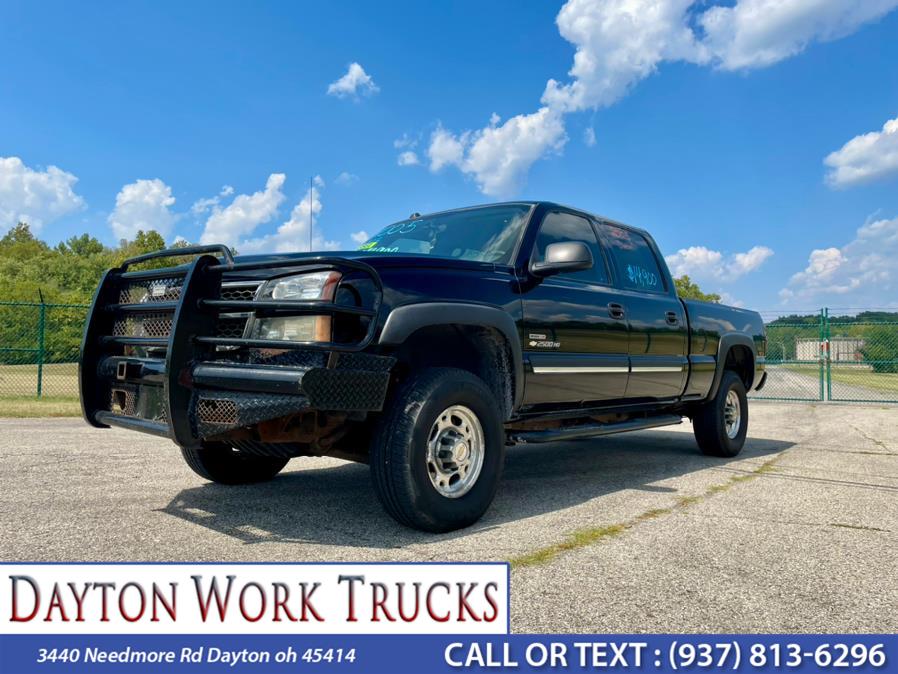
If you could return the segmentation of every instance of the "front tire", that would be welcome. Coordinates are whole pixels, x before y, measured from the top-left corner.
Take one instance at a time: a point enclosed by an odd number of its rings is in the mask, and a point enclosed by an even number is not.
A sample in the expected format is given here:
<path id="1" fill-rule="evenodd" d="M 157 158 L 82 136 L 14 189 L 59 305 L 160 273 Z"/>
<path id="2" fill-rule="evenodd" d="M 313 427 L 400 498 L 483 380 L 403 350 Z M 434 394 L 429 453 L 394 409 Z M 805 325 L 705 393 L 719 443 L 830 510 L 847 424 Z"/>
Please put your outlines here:
<path id="1" fill-rule="evenodd" d="M 723 374 L 718 391 L 714 398 L 701 407 L 693 419 L 694 434 L 698 444 L 703 453 L 710 456 L 730 458 L 737 456 L 743 448 L 746 437 L 749 419 L 747 398 L 744 384 L 736 372 L 726 370 Z"/>
<path id="2" fill-rule="evenodd" d="M 224 443 L 207 444 L 200 448 L 181 448 L 182 456 L 190 468 L 198 475 L 206 479 L 217 483 L 231 485 L 246 484 L 267 481 L 275 477 L 284 467 L 290 459 L 249 455 L 237 451 Z"/>
<path id="3" fill-rule="evenodd" d="M 446 532 L 469 526 L 478 520 L 489 507 L 496 493 L 504 462 L 504 432 L 499 403 L 483 381 L 467 371 L 451 368 L 431 368 L 416 374 L 401 385 L 375 431 L 370 452 L 370 466 L 375 491 L 386 511 L 401 524 L 428 532 Z"/>

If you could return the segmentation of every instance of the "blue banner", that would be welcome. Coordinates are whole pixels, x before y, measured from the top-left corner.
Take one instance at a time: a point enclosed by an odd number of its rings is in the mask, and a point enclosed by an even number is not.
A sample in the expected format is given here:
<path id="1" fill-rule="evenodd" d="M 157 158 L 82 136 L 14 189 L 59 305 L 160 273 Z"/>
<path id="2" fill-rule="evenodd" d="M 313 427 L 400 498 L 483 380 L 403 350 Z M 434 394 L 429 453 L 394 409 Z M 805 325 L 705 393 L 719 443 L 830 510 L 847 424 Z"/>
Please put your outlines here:
<path id="1" fill-rule="evenodd" d="M 618 672 L 734 671 L 741 672 L 816 671 L 898 672 L 898 635 L 538 635 L 486 636 L 300 635 L 0 635 L 0 673 L 21 674 L 56 672 L 194 672 L 362 672 L 370 674 L 417 674 L 451 672 Z"/>

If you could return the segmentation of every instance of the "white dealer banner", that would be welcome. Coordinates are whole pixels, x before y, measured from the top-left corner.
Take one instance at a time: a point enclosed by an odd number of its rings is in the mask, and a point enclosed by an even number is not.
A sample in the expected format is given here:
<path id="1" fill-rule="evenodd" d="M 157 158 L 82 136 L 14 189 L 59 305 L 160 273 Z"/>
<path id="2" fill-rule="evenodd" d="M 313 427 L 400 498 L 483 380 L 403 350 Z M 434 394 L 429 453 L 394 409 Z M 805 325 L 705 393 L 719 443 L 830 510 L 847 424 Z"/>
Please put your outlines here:
<path id="1" fill-rule="evenodd" d="M 506 634 L 509 622 L 508 565 L 499 563 L 325 564 L 27 564 L 0 564 L 0 632 L 11 634 L 385 634 Z"/>

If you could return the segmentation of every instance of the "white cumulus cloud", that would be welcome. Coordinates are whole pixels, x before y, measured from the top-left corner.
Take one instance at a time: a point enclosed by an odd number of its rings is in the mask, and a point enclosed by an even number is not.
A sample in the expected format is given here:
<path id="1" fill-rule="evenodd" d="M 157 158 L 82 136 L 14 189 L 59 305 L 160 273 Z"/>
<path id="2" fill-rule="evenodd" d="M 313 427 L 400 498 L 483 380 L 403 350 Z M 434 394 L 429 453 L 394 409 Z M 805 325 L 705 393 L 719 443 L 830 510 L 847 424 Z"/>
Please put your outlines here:
<path id="1" fill-rule="evenodd" d="M 885 122 L 881 131 L 875 131 L 857 136 L 848 141 L 842 148 L 829 154 L 823 161 L 830 169 L 826 177 L 827 182 L 831 187 L 841 188 L 872 181 L 894 174 L 898 174 L 898 117 Z"/>
<path id="2" fill-rule="evenodd" d="M 289 219 L 278 227 L 273 234 L 241 241 L 237 246 L 240 253 L 267 252 L 298 252 L 310 250 L 309 234 L 313 218 L 317 218 L 322 209 L 321 192 L 324 187 L 324 180 L 319 176 L 315 176 L 313 183 L 299 202 L 292 209 Z M 335 250 L 340 248 L 339 242 L 326 240 L 318 230 L 312 232 L 311 250 Z"/>
<path id="3" fill-rule="evenodd" d="M 399 154 L 397 158 L 397 162 L 399 166 L 412 166 L 420 164 L 419 158 L 415 152 L 410 150 L 408 150 Z"/>
<path id="4" fill-rule="evenodd" d="M 393 147 L 396 149 L 402 149 L 407 148 L 414 149 L 418 145 L 420 138 L 412 136 L 404 132 L 401 137 L 393 141 Z"/>
<path id="5" fill-rule="evenodd" d="M 72 174 L 54 166 L 50 166 L 44 171 L 33 169 L 24 164 L 20 157 L 0 157 L 0 232 L 15 225 L 20 221 L 29 224 L 35 232 L 43 225 L 66 215 L 85 208 L 85 200 L 73 191 L 78 178 Z"/>
<path id="6" fill-rule="evenodd" d="M 785 304 L 811 299 L 822 302 L 827 302 L 837 298 L 841 305 L 880 307 L 894 304 L 898 294 L 898 217 L 888 219 L 870 220 L 858 229 L 854 239 L 842 247 L 832 247 L 811 250 L 806 268 L 794 274 L 785 288 L 780 291 L 780 296 Z"/>
<path id="7" fill-rule="evenodd" d="M 463 134 L 461 138 L 458 138 L 439 124 L 437 128 L 432 134 L 427 152 L 430 160 L 430 170 L 436 172 L 446 166 L 453 165 L 461 168 L 464 157 L 465 144 L 469 137 Z"/>
<path id="8" fill-rule="evenodd" d="M 478 130 L 466 132 L 456 135 L 439 127 L 432 136 L 428 152 L 431 162 L 431 170 L 435 171 L 447 165 L 455 165 L 464 173 L 473 177 L 482 192 L 490 196 L 507 197 L 512 195 L 524 186 L 528 171 L 534 162 L 550 153 L 561 151 L 567 140 L 564 124 L 560 113 L 548 107 L 542 107 L 536 113 L 516 115 L 501 124 L 497 115 L 493 115 L 488 126 Z"/>
<path id="9" fill-rule="evenodd" d="M 548 80 L 542 103 L 568 111 L 605 107 L 619 100 L 638 82 L 655 72 L 664 61 L 681 61 L 713 65 L 726 71 L 765 67 L 800 53 L 813 42 L 832 40 L 848 35 L 866 23 L 880 18 L 898 6 L 898 0 L 738 0 L 734 3 L 708 5 L 694 0 L 569 0 L 561 9 L 556 20 L 561 35 L 576 47 L 574 62 L 569 74 L 573 81 L 566 83 Z M 698 35 L 692 25 L 702 27 Z"/>
<path id="10" fill-rule="evenodd" d="M 205 198 L 201 198 L 194 202 L 190 209 L 191 213 L 196 216 L 202 215 L 218 206 L 223 198 L 227 197 L 233 194 L 235 190 L 231 185 L 224 185 L 218 194 L 212 197 Z"/>
<path id="11" fill-rule="evenodd" d="M 214 206 L 199 240 L 204 244 L 221 243 L 232 246 L 236 245 L 242 237 L 251 234 L 258 226 L 271 220 L 277 214 L 278 208 L 285 198 L 282 188 L 286 179 L 285 173 L 272 173 L 267 180 L 265 188 L 250 195 L 240 193 L 227 207 Z"/>
<path id="12" fill-rule="evenodd" d="M 330 84 L 327 90 L 327 94 L 335 96 L 339 98 L 351 98 L 357 100 L 362 96 L 375 94 L 380 90 L 370 75 L 367 74 L 362 66 L 356 62 L 352 62 L 348 67 L 346 74 Z"/>
<path id="13" fill-rule="evenodd" d="M 597 142 L 595 131 L 593 127 L 587 127 L 584 131 L 583 135 L 583 139 L 584 143 L 587 147 L 594 147 Z"/>
<path id="14" fill-rule="evenodd" d="M 813 42 L 834 40 L 850 34 L 866 23 L 880 18 L 898 5 L 898 0 L 739 0 L 732 6 L 714 6 L 702 13 L 698 21 L 706 33 L 703 43 L 719 68 L 730 70 L 764 67 L 800 53 Z"/>
<path id="15" fill-rule="evenodd" d="M 140 231 L 154 230 L 164 237 L 170 233 L 177 216 L 171 209 L 176 201 L 169 186 L 159 179 L 139 179 L 122 187 L 116 197 L 115 207 L 108 220 L 114 235 L 119 239 L 131 239 Z"/>
<path id="16" fill-rule="evenodd" d="M 351 234 L 351 238 L 354 243 L 360 244 L 365 243 L 370 237 L 367 231 L 363 230 L 359 231 Z"/>
<path id="17" fill-rule="evenodd" d="M 334 182 L 339 185 L 344 186 L 349 186 L 354 184 L 359 181 L 359 176 L 349 172 L 343 171 L 335 178 Z"/>
<path id="18" fill-rule="evenodd" d="M 576 47 L 573 66 L 569 72 L 574 81 L 565 84 L 549 79 L 542 98 L 544 104 L 566 112 L 609 106 L 625 95 L 634 84 L 655 72 L 658 64 L 665 60 L 705 60 L 704 55 L 687 23 L 687 13 L 694 0 L 569 0 L 561 9 L 556 19 L 560 35 Z"/>
<path id="19" fill-rule="evenodd" d="M 695 279 L 705 279 L 726 282 L 733 281 L 760 268 L 767 259 L 775 253 L 767 246 L 755 246 L 746 252 L 727 254 L 701 246 L 695 246 L 681 249 L 674 254 L 664 257 L 673 276 L 688 275 Z"/>
<path id="20" fill-rule="evenodd" d="M 564 116 L 574 112 L 611 106 L 666 62 L 686 62 L 728 70 L 744 70 L 769 66 L 804 50 L 810 43 L 835 39 L 849 34 L 898 6 L 898 0 L 743 0 L 713 4 L 691 0 L 567 0 L 555 18 L 560 35 L 576 48 L 568 81 L 547 80 L 538 112 L 513 116 L 501 126 L 494 122 L 483 129 L 456 134 L 446 130 L 432 136 L 428 153 L 432 170 L 451 165 L 474 178 L 485 194 L 508 196 L 521 188 L 532 163 L 561 150 L 566 141 Z M 583 140 L 591 147 L 595 135 L 587 133 Z M 464 147 L 460 159 L 457 145 Z"/>

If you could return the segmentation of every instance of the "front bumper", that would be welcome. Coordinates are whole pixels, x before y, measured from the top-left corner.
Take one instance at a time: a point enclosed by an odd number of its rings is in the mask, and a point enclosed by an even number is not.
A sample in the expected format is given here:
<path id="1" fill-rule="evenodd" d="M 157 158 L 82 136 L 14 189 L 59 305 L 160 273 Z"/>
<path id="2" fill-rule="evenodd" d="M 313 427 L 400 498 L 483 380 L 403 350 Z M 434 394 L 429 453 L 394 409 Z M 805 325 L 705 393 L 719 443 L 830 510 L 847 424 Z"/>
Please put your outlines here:
<path id="1" fill-rule="evenodd" d="M 363 263 L 339 258 L 321 257 L 267 264 L 263 268 L 282 266 L 301 271 L 340 270 L 346 276 L 366 276 L 377 290 L 371 307 L 343 306 L 324 301 L 282 302 L 222 299 L 222 273 L 261 266 L 234 262 L 224 247 L 200 247 L 159 252 L 158 257 L 200 253 L 190 265 L 137 272 L 127 272 L 128 265 L 147 257 L 128 261 L 105 275 L 97 291 L 85 330 L 79 374 L 83 415 L 90 424 L 100 427 L 116 426 L 167 437 L 184 446 L 196 446 L 223 433 L 307 410 L 364 412 L 382 409 L 394 358 L 361 352 L 370 344 L 377 319 L 381 288 L 377 272 Z M 234 311 L 272 315 L 349 315 L 360 324 L 359 339 L 346 343 L 292 343 L 247 339 L 221 333 L 222 312 L 233 322 Z M 132 288 L 146 288 L 141 300 L 134 303 Z M 221 262 L 207 252 L 221 252 L 226 261 Z"/>

